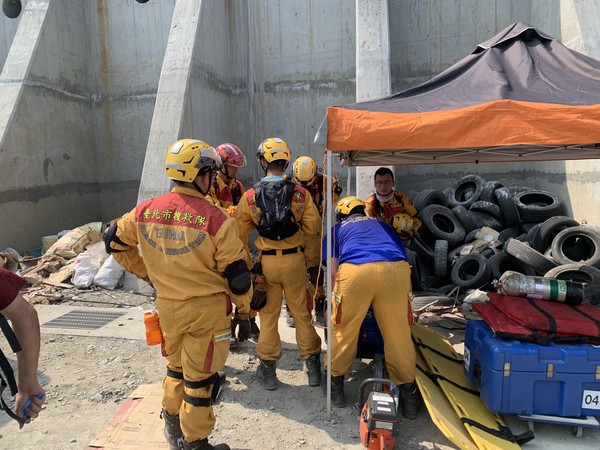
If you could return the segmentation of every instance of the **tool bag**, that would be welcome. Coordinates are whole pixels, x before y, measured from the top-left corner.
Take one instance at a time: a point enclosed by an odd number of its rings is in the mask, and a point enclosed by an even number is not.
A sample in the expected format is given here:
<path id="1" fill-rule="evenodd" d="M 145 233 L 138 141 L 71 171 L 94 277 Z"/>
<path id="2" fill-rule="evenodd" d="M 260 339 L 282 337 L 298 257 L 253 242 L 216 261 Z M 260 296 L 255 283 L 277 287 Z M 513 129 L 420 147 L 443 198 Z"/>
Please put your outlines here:
<path id="1" fill-rule="evenodd" d="M 600 309 L 586 304 L 574 305 L 508 296 L 495 293 L 487 293 L 495 310 L 483 304 L 473 305 L 475 309 L 495 332 L 512 334 L 514 339 L 521 335 L 523 340 L 531 340 L 542 344 L 554 341 L 569 342 L 600 342 Z"/>

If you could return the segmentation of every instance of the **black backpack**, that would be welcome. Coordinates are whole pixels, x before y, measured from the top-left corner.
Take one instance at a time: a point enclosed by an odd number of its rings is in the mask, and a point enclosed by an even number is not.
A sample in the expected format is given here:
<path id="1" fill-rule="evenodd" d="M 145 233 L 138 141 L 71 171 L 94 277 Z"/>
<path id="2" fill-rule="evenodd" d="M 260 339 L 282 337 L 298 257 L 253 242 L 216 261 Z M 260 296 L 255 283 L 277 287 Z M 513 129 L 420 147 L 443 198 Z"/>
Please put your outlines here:
<path id="1" fill-rule="evenodd" d="M 256 194 L 256 203 L 262 214 L 257 225 L 257 230 L 260 236 L 269 239 L 279 241 L 294 235 L 299 230 L 299 226 L 292 212 L 292 198 L 295 192 L 295 184 L 289 180 L 274 181 L 261 181 L 254 186 Z"/>

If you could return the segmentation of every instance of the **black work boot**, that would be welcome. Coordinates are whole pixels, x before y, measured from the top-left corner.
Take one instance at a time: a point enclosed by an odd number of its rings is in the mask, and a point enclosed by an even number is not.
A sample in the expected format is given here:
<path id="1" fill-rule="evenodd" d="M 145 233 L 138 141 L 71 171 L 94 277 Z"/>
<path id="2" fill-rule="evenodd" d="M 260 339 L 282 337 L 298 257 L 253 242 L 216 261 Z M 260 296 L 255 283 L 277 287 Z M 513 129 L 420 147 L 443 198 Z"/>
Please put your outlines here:
<path id="1" fill-rule="evenodd" d="M 258 367 L 257 368 L 257 375 L 258 379 L 262 382 L 266 390 L 276 390 L 277 388 L 276 365 L 276 361 L 272 360 L 263 360 L 261 359 Z"/>
<path id="2" fill-rule="evenodd" d="M 254 339 L 254 340 L 258 340 L 260 333 L 260 329 L 259 329 L 255 318 L 250 318 L 250 337 Z"/>
<path id="3" fill-rule="evenodd" d="M 180 426 L 180 422 L 179 415 L 171 415 L 162 410 L 161 413 L 161 417 L 165 422 L 164 431 L 164 435 L 166 439 L 169 446 L 169 450 L 181 450 L 179 443 L 183 438 L 182 432 Z"/>
<path id="4" fill-rule="evenodd" d="M 305 361 L 305 369 L 307 373 L 308 377 L 308 381 L 310 386 L 319 386 L 321 383 L 321 370 L 320 353 L 309 356 Z"/>
<path id="5" fill-rule="evenodd" d="M 344 391 L 344 376 L 342 375 L 340 376 L 335 376 L 331 378 L 331 401 L 334 406 L 340 408 L 345 408 L 347 404 L 346 401 Z"/>
<path id="6" fill-rule="evenodd" d="M 415 420 L 417 417 L 420 404 L 420 394 L 417 386 L 415 382 L 410 383 L 399 385 L 399 396 L 401 401 L 401 405 L 402 415 L 406 418 L 410 420 Z"/>
<path id="7" fill-rule="evenodd" d="M 230 447 L 226 444 L 222 444 L 212 445 L 208 443 L 208 439 L 206 438 L 204 439 L 198 440 L 191 443 L 187 443 L 183 438 L 181 441 L 181 448 L 184 450 L 230 450 Z"/>

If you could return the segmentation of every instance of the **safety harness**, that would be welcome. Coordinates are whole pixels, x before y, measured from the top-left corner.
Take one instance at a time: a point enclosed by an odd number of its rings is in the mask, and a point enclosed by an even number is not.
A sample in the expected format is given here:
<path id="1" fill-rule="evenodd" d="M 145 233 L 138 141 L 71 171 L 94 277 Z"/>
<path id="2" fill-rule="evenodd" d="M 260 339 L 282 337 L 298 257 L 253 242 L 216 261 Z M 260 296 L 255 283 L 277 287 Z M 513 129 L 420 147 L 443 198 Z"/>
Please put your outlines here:
<path id="1" fill-rule="evenodd" d="M 10 417 L 20 423 L 24 423 L 23 419 L 15 414 L 4 400 L 3 393 L 7 386 L 10 388 L 11 395 L 14 396 L 17 394 L 17 385 L 12 367 L 3 352 L 0 349 L 0 410 L 3 410 Z M 5 336 L 13 352 L 17 353 L 22 350 L 17 338 L 5 317 L 0 314 L 0 328 Z"/>

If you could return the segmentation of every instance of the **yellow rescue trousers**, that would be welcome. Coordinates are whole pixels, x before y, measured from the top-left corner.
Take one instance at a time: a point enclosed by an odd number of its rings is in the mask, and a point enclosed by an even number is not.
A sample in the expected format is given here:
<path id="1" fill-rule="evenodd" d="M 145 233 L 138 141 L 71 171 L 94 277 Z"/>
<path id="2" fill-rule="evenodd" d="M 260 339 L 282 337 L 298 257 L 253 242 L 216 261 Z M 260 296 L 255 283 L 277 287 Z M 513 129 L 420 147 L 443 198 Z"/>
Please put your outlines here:
<path id="1" fill-rule="evenodd" d="M 195 406 L 183 398 L 209 400 L 214 385 L 198 388 L 194 388 L 189 386 L 207 379 L 224 367 L 229 351 L 230 328 L 232 307 L 231 302 L 224 293 L 203 297 L 196 297 L 186 300 L 172 300 L 158 297 L 156 301 L 164 342 L 164 349 L 167 361 L 167 375 L 163 381 L 163 393 L 162 406 L 169 415 L 179 415 L 181 428 L 186 442 L 192 442 L 206 438 L 210 435 L 214 427 L 215 421 L 212 405 L 202 406 Z"/>
<path id="2" fill-rule="evenodd" d="M 413 382 L 415 378 L 415 351 L 411 336 L 411 322 L 407 313 L 412 314 L 409 298 L 411 288 L 409 264 L 405 261 L 398 262 L 375 262 L 360 264 L 342 263 L 339 267 L 333 291 L 332 306 L 332 327 L 331 370 L 332 376 L 341 376 L 349 372 L 356 355 L 360 328 L 370 305 L 372 304 L 378 326 L 383 337 L 386 366 L 393 382 L 398 385 Z"/>
<path id="3" fill-rule="evenodd" d="M 267 301 L 265 307 L 259 311 L 260 325 L 261 330 L 257 346 L 257 352 L 262 360 L 279 360 L 282 354 L 281 343 L 278 326 L 282 303 L 282 294 L 285 294 L 286 303 L 294 319 L 297 345 L 302 359 L 306 359 L 311 355 L 321 353 L 321 340 L 313 326 L 311 313 L 307 310 L 306 286 L 308 279 L 306 266 L 303 253 L 299 251 L 291 254 L 282 254 L 281 250 L 277 250 L 275 255 L 262 255 L 261 258 L 266 290 Z"/>

